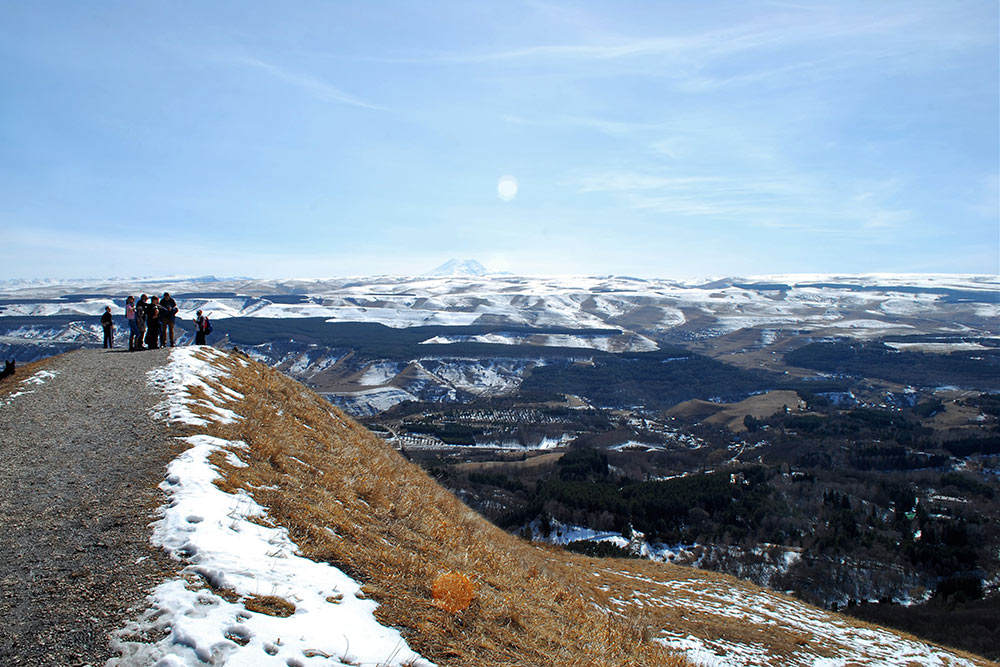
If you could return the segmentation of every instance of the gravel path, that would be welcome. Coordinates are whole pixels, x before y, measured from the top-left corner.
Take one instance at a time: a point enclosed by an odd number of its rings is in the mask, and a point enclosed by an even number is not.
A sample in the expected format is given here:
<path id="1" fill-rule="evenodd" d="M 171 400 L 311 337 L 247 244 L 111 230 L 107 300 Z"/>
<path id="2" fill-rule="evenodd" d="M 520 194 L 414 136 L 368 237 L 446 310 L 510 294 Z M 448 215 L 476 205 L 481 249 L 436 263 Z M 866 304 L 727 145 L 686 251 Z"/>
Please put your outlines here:
<path id="1" fill-rule="evenodd" d="M 108 633 L 123 626 L 143 604 L 146 593 L 174 569 L 164 555 L 149 544 L 149 524 L 164 498 L 157 487 L 178 447 L 163 424 L 152 422 L 149 411 L 159 399 L 147 386 L 146 372 L 166 362 L 167 350 L 131 353 L 115 350 L 80 350 L 52 359 L 46 370 L 57 373 L 40 385 L 19 385 L 28 375 L 22 371 L 0 384 L 0 650 L 1 665 L 101 665 L 111 656 Z M 8 398 L 12 384 L 34 392 Z"/>

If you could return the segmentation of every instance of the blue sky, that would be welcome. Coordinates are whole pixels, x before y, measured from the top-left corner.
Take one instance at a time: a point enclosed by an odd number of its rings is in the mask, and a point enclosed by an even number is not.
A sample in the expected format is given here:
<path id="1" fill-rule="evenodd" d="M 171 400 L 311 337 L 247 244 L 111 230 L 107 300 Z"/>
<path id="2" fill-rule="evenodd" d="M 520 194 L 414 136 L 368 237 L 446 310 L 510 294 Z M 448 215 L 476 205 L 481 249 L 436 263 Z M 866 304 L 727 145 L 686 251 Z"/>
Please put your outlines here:
<path id="1" fill-rule="evenodd" d="M 524 273 L 613 274 L 671 278 L 791 272 L 1000 272 L 998 57 L 997 2 L 837 2 L 192 2 L 5 2 L 0 5 L 0 279 L 202 274 L 286 277 L 421 273 L 452 257 L 477 259 L 493 269 Z"/>

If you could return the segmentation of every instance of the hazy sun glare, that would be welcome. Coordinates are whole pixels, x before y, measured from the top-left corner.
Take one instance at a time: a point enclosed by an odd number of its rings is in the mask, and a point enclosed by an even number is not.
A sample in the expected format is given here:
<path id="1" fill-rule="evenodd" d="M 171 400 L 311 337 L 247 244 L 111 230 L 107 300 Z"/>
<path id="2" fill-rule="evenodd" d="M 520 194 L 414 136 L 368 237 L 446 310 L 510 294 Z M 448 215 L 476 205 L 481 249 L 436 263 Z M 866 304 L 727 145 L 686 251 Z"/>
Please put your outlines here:
<path id="1" fill-rule="evenodd" d="M 518 183 L 515 177 L 508 175 L 500 176 L 497 186 L 498 195 L 502 200 L 507 201 L 514 199 L 518 191 Z"/>

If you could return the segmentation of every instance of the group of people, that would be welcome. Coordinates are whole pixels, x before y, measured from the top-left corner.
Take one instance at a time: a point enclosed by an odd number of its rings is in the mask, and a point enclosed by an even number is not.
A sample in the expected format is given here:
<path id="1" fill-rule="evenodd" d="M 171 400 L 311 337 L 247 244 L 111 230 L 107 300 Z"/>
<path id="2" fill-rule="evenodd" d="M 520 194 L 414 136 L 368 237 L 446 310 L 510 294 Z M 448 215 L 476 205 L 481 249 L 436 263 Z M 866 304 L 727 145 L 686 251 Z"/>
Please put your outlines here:
<path id="1" fill-rule="evenodd" d="M 126 298 L 125 313 L 129 328 L 129 351 L 133 351 L 163 347 L 175 345 L 175 323 L 178 310 L 176 301 L 165 291 L 162 298 L 152 295 L 147 302 L 147 295 L 142 294 L 138 302 L 131 295 Z M 202 310 L 198 310 L 194 321 L 196 328 L 195 345 L 206 345 L 206 334 L 211 333 L 211 325 Z M 107 306 L 101 320 L 104 333 L 104 348 L 113 348 L 113 324 L 111 306 Z"/>

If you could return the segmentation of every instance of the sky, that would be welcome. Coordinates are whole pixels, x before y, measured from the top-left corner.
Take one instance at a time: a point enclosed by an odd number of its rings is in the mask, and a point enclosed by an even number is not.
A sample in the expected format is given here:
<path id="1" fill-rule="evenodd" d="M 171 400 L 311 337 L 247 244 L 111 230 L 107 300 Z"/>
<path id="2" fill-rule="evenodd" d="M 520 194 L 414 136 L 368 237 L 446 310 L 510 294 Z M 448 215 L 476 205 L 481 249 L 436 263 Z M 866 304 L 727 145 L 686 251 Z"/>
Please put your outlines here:
<path id="1" fill-rule="evenodd" d="M 774 2 L 487 2 L 447 1 L 323 2 L 65 1 L 7 2 L 0 11 L 0 279 L 187 275 L 305 277 L 424 273 L 451 258 L 473 258 L 495 271 L 674 278 L 807 272 L 1000 273 L 1000 61 L 998 3 L 993 0 Z"/>

